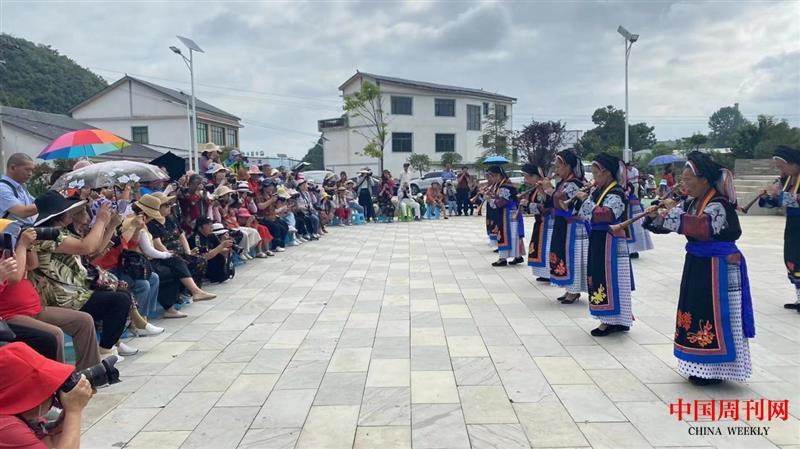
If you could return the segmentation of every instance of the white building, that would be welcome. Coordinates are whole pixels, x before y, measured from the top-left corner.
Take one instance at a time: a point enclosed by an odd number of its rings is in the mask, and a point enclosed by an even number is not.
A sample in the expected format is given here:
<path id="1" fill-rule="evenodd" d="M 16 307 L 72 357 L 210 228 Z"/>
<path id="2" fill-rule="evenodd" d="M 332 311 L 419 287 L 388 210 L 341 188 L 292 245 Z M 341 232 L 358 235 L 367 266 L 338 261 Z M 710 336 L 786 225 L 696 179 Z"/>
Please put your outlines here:
<path id="1" fill-rule="evenodd" d="M 126 75 L 122 78 L 76 106 L 70 111 L 73 118 L 111 132 L 132 142 L 143 144 L 161 152 L 171 151 L 178 156 L 187 157 L 190 140 L 187 103 L 190 103 L 190 95 L 183 92 L 167 88 Z M 239 129 L 243 127 L 240 118 L 196 98 L 197 124 L 196 132 L 198 144 L 213 142 L 218 145 L 239 148 Z"/>
<path id="2" fill-rule="evenodd" d="M 413 152 L 427 154 L 435 165 L 445 152 L 458 152 L 464 162 L 473 163 L 484 150 L 479 144 L 483 119 L 492 108 L 507 116 L 506 126 L 511 129 L 514 98 L 477 89 L 450 86 L 377 75 L 361 72 L 357 72 L 338 88 L 344 97 L 360 90 L 363 81 L 367 80 L 377 85 L 381 92 L 383 110 L 387 113 L 388 133 L 384 156 L 384 167 L 395 173 L 400 173 L 403 164 Z M 364 122 L 356 118 L 343 116 L 339 118 L 320 120 L 317 126 L 323 137 L 324 166 L 336 172 L 343 170 L 352 173 L 366 165 L 377 171 L 380 161 L 359 154 L 368 141 L 354 130 L 364 126 Z"/>
<path id="3" fill-rule="evenodd" d="M 7 158 L 13 153 L 25 153 L 37 162 L 42 162 L 36 158 L 42 150 L 58 137 L 69 132 L 84 129 L 92 129 L 91 125 L 68 116 L 64 115 L 10 107 L 1 107 L 0 112 L 0 120 L 2 120 L 2 143 L 3 157 Z M 140 144 L 133 144 L 120 151 L 114 151 L 91 159 L 98 161 L 116 159 L 125 159 L 148 162 L 160 156 L 162 153 Z M 4 160 L 0 165 L 0 170 L 4 170 L 5 166 Z"/>

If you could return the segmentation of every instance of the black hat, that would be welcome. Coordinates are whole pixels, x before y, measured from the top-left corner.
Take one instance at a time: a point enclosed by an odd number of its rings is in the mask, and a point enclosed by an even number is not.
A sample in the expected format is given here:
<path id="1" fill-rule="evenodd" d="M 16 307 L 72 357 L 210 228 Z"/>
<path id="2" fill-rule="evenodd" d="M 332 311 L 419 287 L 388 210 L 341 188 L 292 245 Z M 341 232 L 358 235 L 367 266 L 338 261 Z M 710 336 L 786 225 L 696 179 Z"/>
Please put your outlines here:
<path id="1" fill-rule="evenodd" d="M 74 200 L 66 198 L 56 191 L 49 190 L 34 200 L 38 211 L 38 216 L 34 226 L 38 226 L 60 215 L 77 208 L 85 204 L 86 200 Z"/>
<path id="2" fill-rule="evenodd" d="M 708 154 L 697 151 L 693 151 L 687 155 L 687 160 L 686 165 L 691 169 L 695 176 L 702 177 L 708 180 L 711 185 L 713 185 L 719 180 L 722 175 L 722 169 L 725 168 L 711 158 Z"/>
<path id="3" fill-rule="evenodd" d="M 555 155 L 558 160 L 559 158 L 567 165 L 571 168 L 574 176 L 579 179 L 584 179 L 584 174 L 583 165 L 581 160 L 574 152 L 567 150 L 562 150 Z"/>
<path id="4" fill-rule="evenodd" d="M 523 164 L 522 171 L 525 173 L 532 176 L 537 176 L 544 177 L 541 168 L 536 165 L 529 163 Z"/>
<path id="5" fill-rule="evenodd" d="M 800 150 L 784 145 L 779 145 L 775 150 L 773 154 L 773 158 L 778 158 L 782 159 L 788 163 L 792 164 L 796 164 L 800 165 Z"/>

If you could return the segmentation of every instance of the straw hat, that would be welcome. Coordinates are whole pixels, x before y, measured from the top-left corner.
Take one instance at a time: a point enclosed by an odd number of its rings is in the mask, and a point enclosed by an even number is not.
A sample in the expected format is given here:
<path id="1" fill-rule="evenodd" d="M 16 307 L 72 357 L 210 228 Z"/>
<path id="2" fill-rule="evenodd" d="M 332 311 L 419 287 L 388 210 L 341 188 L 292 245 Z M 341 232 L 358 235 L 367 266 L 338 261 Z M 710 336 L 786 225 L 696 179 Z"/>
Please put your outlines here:
<path id="1" fill-rule="evenodd" d="M 220 147 L 214 143 L 212 142 L 208 142 L 203 144 L 199 145 L 199 149 L 201 153 L 204 152 L 220 152 Z"/>
<path id="2" fill-rule="evenodd" d="M 169 196 L 162 192 L 155 192 L 151 195 L 159 199 L 161 203 L 161 205 L 164 205 L 172 202 L 176 200 L 178 198 L 175 196 Z"/>
<path id="3" fill-rule="evenodd" d="M 279 170 L 275 168 L 272 168 L 270 172 L 270 176 L 274 176 L 280 174 Z"/>
<path id="4" fill-rule="evenodd" d="M 277 196 L 280 198 L 285 199 L 289 199 L 291 196 L 285 186 L 279 186 L 277 190 Z"/>
<path id="5" fill-rule="evenodd" d="M 219 187 L 213 192 L 213 196 L 216 198 L 220 198 L 226 195 L 235 192 L 227 186 L 223 185 Z"/>
<path id="6" fill-rule="evenodd" d="M 161 205 L 161 200 L 157 197 L 150 194 L 146 194 L 141 197 L 136 203 L 136 204 L 145 214 L 154 219 L 159 220 L 163 220 L 164 218 L 161 214 L 159 210 Z"/>
<path id="7" fill-rule="evenodd" d="M 212 163 L 209 167 L 209 168 L 206 172 L 206 174 L 215 174 L 215 173 L 223 170 L 228 171 L 226 167 L 221 164 L 217 163 Z"/>

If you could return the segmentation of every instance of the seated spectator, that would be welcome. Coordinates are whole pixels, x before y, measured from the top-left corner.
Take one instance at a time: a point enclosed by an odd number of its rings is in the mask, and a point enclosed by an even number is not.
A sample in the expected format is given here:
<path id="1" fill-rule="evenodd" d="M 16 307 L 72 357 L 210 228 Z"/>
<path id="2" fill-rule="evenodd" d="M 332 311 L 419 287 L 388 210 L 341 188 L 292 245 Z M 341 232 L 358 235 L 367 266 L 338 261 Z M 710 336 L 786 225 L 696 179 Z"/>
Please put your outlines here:
<path id="1" fill-rule="evenodd" d="M 364 207 L 359 204 L 357 200 L 357 195 L 354 188 L 355 186 L 355 182 L 351 180 L 347 180 L 345 184 L 346 188 L 346 193 L 347 203 L 350 208 L 354 210 L 363 215 L 365 211 Z"/>
<path id="2" fill-rule="evenodd" d="M 110 240 L 109 233 L 113 233 L 119 222 L 119 214 L 112 215 L 109 204 L 101 206 L 98 210 L 95 225 L 84 238 L 80 238 L 69 226 L 72 222 L 73 214 L 84 209 L 85 202 L 69 200 L 54 191 L 48 191 L 35 200 L 40 216 L 34 225 L 56 227 L 61 230 L 53 240 L 37 241 L 29 255 L 39 265 L 30 272 L 30 278 L 46 305 L 84 311 L 103 324 L 99 345 L 101 358 L 119 354 L 116 345 L 125 328 L 126 321 L 131 311 L 133 304 L 130 296 L 123 292 L 90 289 L 87 271 L 81 260 L 81 256 L 88 256 L 98 253 L 104 243 Z"/>
<path id="3" fill-rule="evenodd" d="M 285 243 L 288 233 L 288 225 L 278 218 L 277 207 L 278 197 L 276 193 L 275 183 L 269 180 L 262 183 L 262 187 L 255 201 L 257 209 L 257 222 L 267 228 L 269 233 L 272 237 L 269 248 L 273 251 L 281 252 L 285 251 Z"/>
<path id="4" fill-rule="evenodd" d="M 408 183 L 404 183 L 400 188 L 398 192 L 398 204 L 401 210 L 401 214 L 405 215 L 408 208 L 412 208 L 415 221 L 416 220 L 420 220 L 421 216 L 421 208 L 419 203 L 413 199 L 411 195 L 410 190 Z"/>
<path id="5" fill-rule="evenodd" d="M 162 235 L 151 235 L 149 231 L 150 227 L 158 230 L 163 230 L 164 217 L 160 213 L 161 201 L 153 195 L 145 195 L 133 207 L 133 211 L 143 223 L 139 228 L 138 239 L 139 247 L 144 255 L 151 259 L 154 268 L 162 279 L 177 279 L 188 292 L 194 302 L 215 299 L 216 295 L 204 291 L 195 282 L 191 272 L 183 259 L 168 251 L 161 240 Z M 187 316 L 175 308 L 178 301 L 177 291 L 170 289 L 159 293 L 159 302 L 165 310 L 164 318 L 182 318 Z M 153 221 L 157 221 L 162 227 L 147 226 Z"/>
<path id="6" fill-rule="evenodd" d="M 327 231 L 325 228 L 326 225 L 332 222 L 334 215 L 334 206 L 333 201 L 330 195 L 325 190 L 320 194 L 319 203 L 320 231 L 320 232 L 327 235 Z"/>
<path id="7" fill-rule="evenodd" d="M 425 198 L 426 207 L 430 210 L 430 215 L 432 216 L 436 208 L 438 208 L 443 217 L 447 219 L 444 201 L 444 196 L 441 190 L 441 185 L 437 182 L 433 182 L 427 190 Z"/>
<path id="8" fill-rule="evenodd" d="M 257 164 L 252 164 L 247 172 L 248 177 L 240 180 L 246 182 L 249 190 L 253 195 L 257 192 L 261 184 L 260 178 L 262 173 Z"/>
<path id="9" fill-rule="evenodd" d="M 225 282 L 233 276 L 234 272 L 231 256 L 233 243 L 227 234 L 229 232 L 219 223 L 213 223 L 210 219 L 204 218 L 197 219 L 197 228 L 190 240 L 190 247 L 198 249 L 198 253 L 207 260 L 207 267 L 205 275 L 211 282 L 218 283 Z"/>
<path id="10" fill-rule="evenodd" d="M 164 220 L 162 223 L 157 220 L 151 220 L 147 222 L 147 228 L 154 240 L 161 242 L 168 251 L 183 259 L 192 275 L 196 285 L 201 288 L 206 266 L 206 262 L 204 258 L 199 256 L 196 250 L 192 250 L 190 246 L 186 235 L 175 216 L 174 210 L 178 209 L 175 200 L 176 196 L 168 196 L 162 192 L 157 192 L 153 195 L 161 201 L 161 206 L 159 211 Z"/>
<path id="11" fill-rule="evenodd" d="M 42 306 L 41 298 L 31 282 L 25 276 L 27 271 L 35 268 L 35 258 L 27 257 L 36 239 L 35 229 L 29 228 L 22 232 L 17 240 L 14 256 L 3 261 L 0 265 L 14 262 L 15 269 L 10 273 L 0 273 L 0 277 L 5 281 L 0 286 L 0 317 L 11 323 L 44 332 L 52 336 L 55 342 L 55 361 L 64 362 L 64 332 L 72 336 L 76 355 L 77 368 L 81 370 L 99 363 L 100 359 L 93 317 L 87 313 L 66 308 Z"/>
<path id="12" fill-rule="evenodd" d="M 214 163 L 210 165 L 206 175 L 210 177 L 208 184 L 214 187 L 214 188 L 218 188 L 228 183 L 227 178 L 229 171 L 226 167 L 220 164 Z"/>
<path id="13" fill-rule="evenodd" d="M 0 347 L 0 364 L 3 368 L 3 374 L 0 378 L 0 447 L 9 448 L 44 449 L 48 448 L 71 449 L 80 447 L 82 413 L 92 396 L 92 387 L 83 374 L 77 384 L 68 392 L 61 391 L 62 384 L 74 373 L 74 367 L 44 358 L 25 344 L 17 342 Z"/>
<path id="14" fill-rule="evenodd" d="M 25 185 L 30 179 L 33 173 L 34 163 L 30 156 L 24 153 L 17 153 L 10 155 L 6 163 L 6 173 L 0 179 L 0 217 L 9 219 L 30 225 L 34 223 L 36 216 L 38 212 L 33 197 L 28 191 Z"/>
<path id="15" fill-rule="evenodd" d="M 337 188 L 336 194 L 333 198 L 335 216 L 339 219 L 340 225 L 350 225 L 351 209 L 349 206 L 346 193 L 347 191 L 346 187 L 341 186 Z"/>
<path id="16" fill-rule="evenodd" d="M 238 229 L 246 233 L 249 245 L 256 241 L 255 245 L 248 247 L 251 249 L 255 249 L 256 253 L 255 258 L 263 258 L 275 255 L 269 248 L 272 238 L 267 228 L 257 222 L 255 218 L 246 207 L 241 207 L 236 213 Z"/>
<path id="17" fill-rule="evenodd" d="M 205 181 L 203 177 L 196 174 L 192 174 L 187 179 L 185 186 L 181 186 L 178 190 L 178 195 L 181 211 L 181 226 L 184 232 L 188 234 L 194 231 L 196 220 L 200 217 L 207 216 L 210 205 L 210 201 L 208 193 L 205 187 Z"/>
<path id="18" fill-rule="evenodd" d="M 319 239 L 319 218 L 314 207 L 314 199 L 308 188 L 308 182 L 303 178 L 298 179 L 298 186 L 299 192 L 295 199 L 295 204 L 294 211 L 297 231 L 301 240 L 310 241 Z"/>
<path id="19" fill-rule="evenodd" d="M 389 170 L 384 170 L 382 175 L 380 189 L 378 195 L 378 204 L 381 217 L 382 216 L 389 222 L 393 221 L 395 209 L 392 199 L 394 195 L 394 182 L 390 173 Z"/>

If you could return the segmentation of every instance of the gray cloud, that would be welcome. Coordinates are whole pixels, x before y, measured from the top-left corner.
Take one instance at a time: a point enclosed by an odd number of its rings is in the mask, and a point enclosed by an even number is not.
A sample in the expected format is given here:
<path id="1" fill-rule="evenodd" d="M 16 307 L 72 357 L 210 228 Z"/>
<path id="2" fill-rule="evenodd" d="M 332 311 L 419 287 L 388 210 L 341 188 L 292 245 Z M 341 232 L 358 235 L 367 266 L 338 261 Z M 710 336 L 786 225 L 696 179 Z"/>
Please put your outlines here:
<path id="1" fill-rule="evenodd" d="M 316 120 L 341 114 L 337 87 L 357 69 L 415 79 L 480 88 L 519 97 L 514 124 L 518 127 L 534 118 L 565 120 L 571 128 L 589 128 L 592 110 L 610 103 L 621 108 L 624 102 L 622 38 L 615 32 L 619 23 L 642 36 L 630 56 L 631 119 L 655 125 L 658 138 L 672 138 L 706 130 L 707 117 L 718 108 L 738 101 L 746 115 L 775 114 L 800 123 L 800 7 L 796 2 L 542 1 L 517 2 L 423 1 L 361 1 L 335 2 L 307 1 L 287 2 L 145 2 L 81 3 L 3 1 L 2 31 L 51 46 L 111 80 L 125 72 L 153 77 L 151 81 L 188 90 L 188 71 L 166 47 L 177 44 L 175 34 L 190 35 L 207 51 L 196 60 L 199 96 L 246 119 L 241 141 L 246 148 L 302 155 L 316 137 Z"/>

